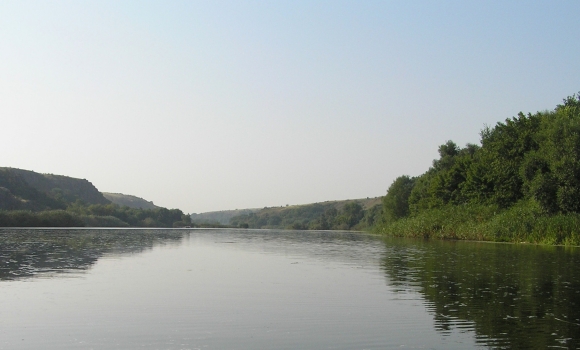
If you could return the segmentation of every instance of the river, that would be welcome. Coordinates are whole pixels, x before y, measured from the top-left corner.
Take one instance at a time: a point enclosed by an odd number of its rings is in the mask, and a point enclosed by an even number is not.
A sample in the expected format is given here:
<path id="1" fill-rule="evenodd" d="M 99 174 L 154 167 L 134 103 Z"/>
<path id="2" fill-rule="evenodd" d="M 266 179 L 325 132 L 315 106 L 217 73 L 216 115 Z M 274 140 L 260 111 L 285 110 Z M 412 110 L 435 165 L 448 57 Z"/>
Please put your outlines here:
<path id="1" fill-rule="evenodd" d="M 363 233 L 316 231 L 190 229 L 164 230 L 160 229 L 2 229 L 0 233 L 0 349 L 473 349 L 482 348 L 517 349 L 580 348 L 580 248 L 445 241 L 429 241 L 379 237 Z"/>

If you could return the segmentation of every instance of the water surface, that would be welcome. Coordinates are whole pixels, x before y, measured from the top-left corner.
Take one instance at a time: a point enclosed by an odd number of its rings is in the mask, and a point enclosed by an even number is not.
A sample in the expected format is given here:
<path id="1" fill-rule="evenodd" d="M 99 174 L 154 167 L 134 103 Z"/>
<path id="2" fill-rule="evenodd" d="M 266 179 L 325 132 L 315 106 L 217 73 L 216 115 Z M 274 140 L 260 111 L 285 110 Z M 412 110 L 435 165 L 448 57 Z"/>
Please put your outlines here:
<path id="1" fill-rule="evenodd" d="M 386 239 L 364 234 L 344 232 L 254 230 L 44 230 L 0 230 L 0 349 L 388 349 L 553 348 L 577 348 L 580 337 L 580 256 L 578 249 L 502 244 Z"/>

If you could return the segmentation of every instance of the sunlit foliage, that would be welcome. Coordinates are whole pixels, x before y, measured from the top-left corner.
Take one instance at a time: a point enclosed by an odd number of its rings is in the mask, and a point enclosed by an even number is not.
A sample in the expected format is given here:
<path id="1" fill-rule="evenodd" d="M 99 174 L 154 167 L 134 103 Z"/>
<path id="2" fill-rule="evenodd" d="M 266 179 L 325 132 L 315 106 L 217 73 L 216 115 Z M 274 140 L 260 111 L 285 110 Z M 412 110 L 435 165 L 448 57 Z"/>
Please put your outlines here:
<path id="1" fill-rule="evenodd" d="M 544 221 L 566 222 L 565 236 L 580 233 L 570 231 L 577 223 L 577 216 L 580 212 L 580 95 L 574 95 L 567 98 L 553 110 L 524 115 L 520 113 L 515 117 L 481 131 L 481 146 L 468 144 L 465 148 L 460 148 L 450 140 L 439 147 L 439 159 L 434 160 L 431 168 L 422 175 L 414 179 L 404 176 L 398 178 L 392 185 L 383 201 L 384 223 L 381 230 L 392 233 L 394 228 L 405 231 L 412 227 L 409 234 L 417 236 L 432 236 L 443 232 L 445 226 L 455 232 L 445 231 L 443 238 L 478 237 L 493 240 L 505 240 L 508 234 L 497 225 L 495 233 L 491 232 L 492 222 L 517 210 L 530 214 L 535 219 L 523 220 L 529 224 L 513 229 L 518 230 L 510 240 L 522 239 L 526 242 L 541 225 L 551 226 L 543 233 L 551 237 L 560 235 L 553 230 L 561 230 L 561 224 L 548 224 Z M 494 214 L 484 219 L 489 223 L 486 229 L 478 220 L 478 233 L 469 234 L 465 230 L 466 222 L 473 221 L 470 215 L 464 216 L 466 212 L 476 207 L 482 212 Z M 442 218 L 441 223 L 429 225 L 433 218 Z M 461 224 L 450 224 L 458 218 L 464 218 Z M 408 208 L 404 207 L 404 200 L 408 200 Z M 406 186 L 413 186 L 409 193 Z M 558 242 L 562 242 L 561 238 L 553 238 Z M 537 237 L 532 241 L 542 241 Z"/>

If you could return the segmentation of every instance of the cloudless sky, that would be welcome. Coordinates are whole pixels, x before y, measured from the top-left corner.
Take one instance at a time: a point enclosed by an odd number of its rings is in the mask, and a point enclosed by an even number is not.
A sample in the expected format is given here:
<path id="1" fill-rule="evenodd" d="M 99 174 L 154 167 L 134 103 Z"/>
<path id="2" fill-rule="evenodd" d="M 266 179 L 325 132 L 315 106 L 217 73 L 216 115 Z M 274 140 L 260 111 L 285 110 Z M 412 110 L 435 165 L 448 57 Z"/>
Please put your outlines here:
<path id="1" fill-rule="evenodd" d="M 437 147 L 451 139 L 461 146 L 479 142 L 479 130 L 522 112 L 552 109 L 565 97 L 580 91 L 580 1 L 574 1 L 112 1 L 0 1 L 0 165 L 88 179 L 101 191 L 137 195 L 165 207 L 193 212 L 273 206 L 381 196 L 396 177 L 405 174 L 416 176 L 426 171 L 437 154 Z"/>

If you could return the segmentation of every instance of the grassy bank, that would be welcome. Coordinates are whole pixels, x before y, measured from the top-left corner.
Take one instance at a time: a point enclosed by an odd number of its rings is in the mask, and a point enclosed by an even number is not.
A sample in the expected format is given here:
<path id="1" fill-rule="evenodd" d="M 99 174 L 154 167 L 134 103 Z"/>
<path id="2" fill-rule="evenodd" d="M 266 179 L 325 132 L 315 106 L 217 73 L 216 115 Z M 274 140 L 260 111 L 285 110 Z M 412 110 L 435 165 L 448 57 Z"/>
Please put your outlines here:
<path id="1" fill-rule="evenodd" d="M 380 225 L 375 229 L 378 233 L 395 236 L 446 239 L 477 240 L 484 241 L 565 245 L 580 245 L 580 214 L 574 213 L 550 215 L 543 213 L 539 206 L 532 201 L 523 201 L 510 208 L 500 212 L 495 205 L 464 205 L 458 206 L 450 205 L 435 209 L 425 210 L 413 216 L 402 218 L 389 224 Z"/>

